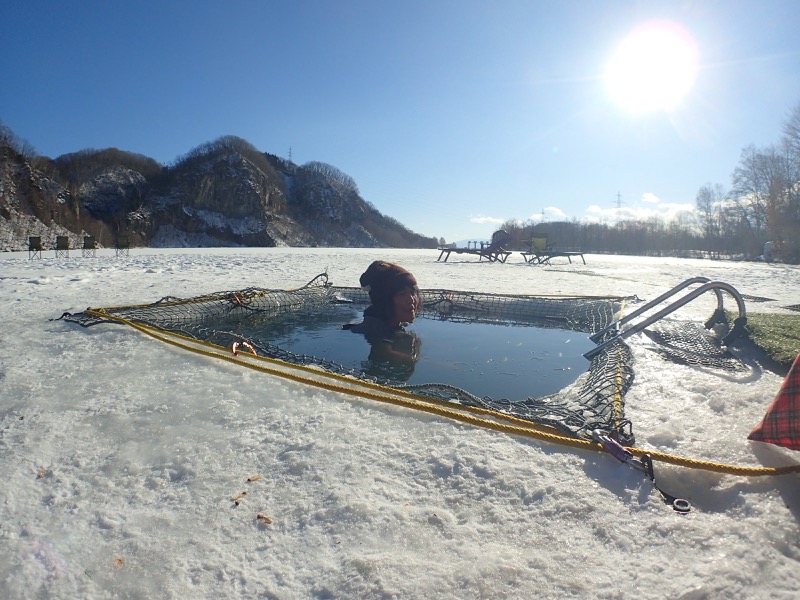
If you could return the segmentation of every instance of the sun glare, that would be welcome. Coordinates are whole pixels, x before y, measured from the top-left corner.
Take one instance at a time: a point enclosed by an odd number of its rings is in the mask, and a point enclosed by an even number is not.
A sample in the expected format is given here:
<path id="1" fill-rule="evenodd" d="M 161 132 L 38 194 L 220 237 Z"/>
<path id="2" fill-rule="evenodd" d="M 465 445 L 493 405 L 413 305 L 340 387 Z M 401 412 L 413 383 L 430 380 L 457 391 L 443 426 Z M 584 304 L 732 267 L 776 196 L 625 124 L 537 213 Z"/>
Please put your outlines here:
<path id="1" fill-rule="evenodd" d="M 620 45 L 608 64 L 605 80 L 609 94 L 618 105 L 634 112 L 643 112 L 673 109 L 690 90 L 695 80 L 697 68 L 697 48 L 690 34 L 677 23 L 666 21 L 652 21 L 637 27 Z"/>

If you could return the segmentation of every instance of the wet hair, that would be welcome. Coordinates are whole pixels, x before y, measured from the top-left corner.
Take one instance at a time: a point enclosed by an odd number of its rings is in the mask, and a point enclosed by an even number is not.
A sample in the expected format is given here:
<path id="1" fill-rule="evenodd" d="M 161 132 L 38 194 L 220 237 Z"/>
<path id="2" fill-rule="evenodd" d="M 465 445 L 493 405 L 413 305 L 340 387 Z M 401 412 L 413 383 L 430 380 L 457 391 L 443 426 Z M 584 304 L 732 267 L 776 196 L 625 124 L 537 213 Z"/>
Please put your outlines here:
<path id="1" fill-rule="evenodd" d="M 368 290 L 370 299 L 374 308 L 371 312 L 385 319 L 389 319 L 392 306 L 392 299 L 397 292 L 405 288 L 411 288 L 417 297 L 418 306 L 421 306 L 421 297 L 416 279 L 412 273 L 397 264 L 384 261 L 374 261 L 360 277 L 361 287 Z"/>

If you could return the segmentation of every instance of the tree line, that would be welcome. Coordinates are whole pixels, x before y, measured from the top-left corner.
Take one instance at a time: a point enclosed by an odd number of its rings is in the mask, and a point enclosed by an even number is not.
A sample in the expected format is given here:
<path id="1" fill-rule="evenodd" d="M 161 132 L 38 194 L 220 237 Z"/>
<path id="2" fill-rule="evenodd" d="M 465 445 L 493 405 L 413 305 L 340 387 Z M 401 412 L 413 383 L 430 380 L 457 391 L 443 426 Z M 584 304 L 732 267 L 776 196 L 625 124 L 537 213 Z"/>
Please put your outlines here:
<path id="1" fill-rule="evenodd" d="M 790 113 L 783 126 L 781 140 L 763 149 L 750 144 L 742 150 L 739 162 L 732 174 L 730 187 L 709 183 L 701 186 L 695 198 L 696 211 L 683 213 L 669 222 L 656 216 L 645 220 L 625 220 L 614 223 L 557 222 L 543 223 L 507 221 L 500 227 L 511 235 L 513 247 L 524 248 L 533 236 L 547 236 L 549 242 L 565 249 L 571 248 L 591 252 L 646 255 L 703 256 L 714 258 L 731 257 L 750 259 L 763 258 L 800 265 L 800 102 Z"/>
<path id="2" fill-rule="evenodd" d="M 744 148 L 732 176 L 732 186 L 727 192 L 721 184 L 703 186 L 697 194 L 697 214 L 704 241 L 710 250 L 727 249 L 734 240 L 751 253 L 764 248 L 765 242 L 773 243 L 768 250 L 775 259 L 796 264 L 800 263 L 800 102 L 785 120 L 782 137 L 779 142 L 763 148 L 750 145 Z"/>

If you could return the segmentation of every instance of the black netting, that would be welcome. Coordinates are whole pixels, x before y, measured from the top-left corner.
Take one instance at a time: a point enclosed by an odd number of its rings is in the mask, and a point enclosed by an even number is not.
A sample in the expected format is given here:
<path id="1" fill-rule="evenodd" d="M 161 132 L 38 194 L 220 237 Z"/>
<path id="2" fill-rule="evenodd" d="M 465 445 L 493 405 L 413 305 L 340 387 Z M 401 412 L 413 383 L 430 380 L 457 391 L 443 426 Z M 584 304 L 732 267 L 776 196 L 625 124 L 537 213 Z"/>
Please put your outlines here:
<path id="1" fill-rule="evenodd" d="M 631 424 L 625 417 L 624 398 L 634 378 L 630 348 L 620 339 L 607 345 L 587 363 L 587 370 L 570 385 L 555 394 L 512 401 L 485 396 L 480 397 L 465 389 L 435 382 L 410 385 L 399 379 L 372 375 L 322 357 L 296 354 L 268 340 L 246 334 L 240 325 L 246 320 L 249 327 L 263 321 L 291 328 L 294 322 L 307 321 L 310 315 L 323 321 L 328 307 L 345 303 L 359 311 L 369 304 L 368 292 L 357 288 L 334 287 L 323 274 L 301 289 L 289 291 L 254 288 L 210 294 L 188 299 L 166 297 L 152 304 L 87 310 L 83 313 L 63 317 L 86 326 L 121 320 L 145 325 L 167 332 L 179 334 L 223 348 L 245 342 L 260 355 L 292 364 L 318 367 L 326 371 L 448 402 L 484 408 L 554 427 L 572 436 L 589 438 L 595 428 L 616 436 L 624 444 L 633 445 L 634 439 Z M 613 322 L 624 300 L 635 299 L 587 297 L 540 297 L 443 290 L 422 290 L 423 305 L 420 317 L 472 323 L 497 323 L 519 326 L 551 327 L 589 333 L 599 332 Z M 702 328 L 670 324 L 669 328 L 657 327 L 647 334 L 657 341 L 661 352 L 672 359 L 691 364 L 703 364 L 730 369 L 733 363 Z"/>
<path id="2" fill-rule="evenodd" d="M 741 294 L 742 298 L 747 300 L 750 302 L 760 303 L 767 302 L 772 302 L 776 300 L 771 298 L 765 297 L 756 296 L 745 294 Z"/>
<path id="3" fill-rule="evenodd" d="M 658 345 L 654 348 L 662 355 L 672 361 L 681 364 L 709 367 L 734 372 L 744 372 L 749 369 L 737 358 L 721 347 L 717 335 L 711 330 L 706 329 L 696 323 L 669 321 L 664 321 L 653 324 L 643 332 Z"/>

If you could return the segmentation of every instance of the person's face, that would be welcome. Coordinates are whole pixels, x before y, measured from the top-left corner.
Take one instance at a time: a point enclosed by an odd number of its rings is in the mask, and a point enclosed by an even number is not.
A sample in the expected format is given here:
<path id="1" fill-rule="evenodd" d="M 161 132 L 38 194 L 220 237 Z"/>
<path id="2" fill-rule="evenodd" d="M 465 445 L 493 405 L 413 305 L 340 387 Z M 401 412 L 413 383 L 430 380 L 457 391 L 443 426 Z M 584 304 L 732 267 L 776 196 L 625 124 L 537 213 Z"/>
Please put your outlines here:
<path id="1" fill-rule="evenodd" d="M 393 295 L 392 300 L 392 312 L 393 320 L 398 323 L 410 323 L 415 319 L 416 315 L 418 298 L 414 289 L 410 287 L 404 287 Z"/>

